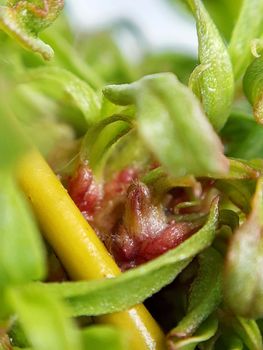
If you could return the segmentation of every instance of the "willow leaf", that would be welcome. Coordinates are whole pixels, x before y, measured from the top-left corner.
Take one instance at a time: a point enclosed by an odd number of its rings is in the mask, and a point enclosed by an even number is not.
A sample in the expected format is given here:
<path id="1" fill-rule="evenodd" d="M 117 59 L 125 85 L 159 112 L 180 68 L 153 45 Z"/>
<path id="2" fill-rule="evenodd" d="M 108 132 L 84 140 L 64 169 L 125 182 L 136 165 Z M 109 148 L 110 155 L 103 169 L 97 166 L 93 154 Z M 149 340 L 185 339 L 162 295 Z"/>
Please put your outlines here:
<path id="1" fill-rule="evenodd" d="M 227 172 L 228 168 L 228 161 L 223 155 L 221 142 L 214 131 L 203 113 L 198 101 L 190 90 L 180 83 L 174 75 L 170 73 L 163 73 L 144 77 L 136 83 L 120 85 L 112 85 L 105 87 L 103 91 L 107 98 L 113 102 L 120 105 L 135 104 L 137 108 L 137 125 L 138 131 L 144 141 L 157 158 L 169 171 L 173 176 L 197 175 L 202 176 L 210 174 L 223 174 Z"/>
<path id="2" fill-rule="evenodd" d="M 190 85 L 195 93 L 201 99 L 205 111 L 215 129 L 219 130 L 222 128 L 230 114 L 230 108 L 232 103 L 234 90 L 234 81 L 231 61 L 226 47 L 214 23 L 200 0 L 186 0 L 190 6 L 196 19 L 199 48 L 199 56 L 200 64 L 193 72 L 190 78 Z"/>
<path id="3" fill-rule="evenodd" d="M 37 0 L 30 1 L 14 0 L 8 0 L 6 6 L 0 6 L 0 29 L 4 30 L 9 35 L 19 42 L 24 47 L 34 52 L 40 53 L 44 59 L 51 59 L 54 53 L 51 47 L 38 38 L 38 34 L 53 23 L 64 7 L 64 0 L 45 0 L 41 1 Z"/>
<path id="4" fill-rule="evenodd" d="M 254 60 L 248 68 L 244 77 L 243 82 L 243 86 L 245 94 L 253 107 L 253 113 L 255 118 L 258 123 L 263 124 L 263 56 Z"/>
<path id="5" fill-rule="evenodd" d="M 60 301 L 56 300 L 54 296 L 49 295 L 49 293 L 35 286 L 35 288 L 19 289 L 17 288 L 9 289 L 7 293 L 7 297 L 11 307 L 18 317 L 28 339 L 32 345 L 33 349 L 38 350 L 81 350 L 82 348 L 80 338 L 74 326 L 68 317 L 68 312 L 64 308 Z"/>
<path id="6" fill-rule="evenodd" d="M 200 265 L 198 274 L 193 284 L 190 292 L 188 309 L 186 315 L 170 333 L 172 335 L 179 337 L 186 337 L 193 334 L 201 324 L 217 307 L 221 301 L 222 297 L 222 274 L 223 260 L 220 254 L 214 248 L 209 248 L 197 257 Z"/>
<path id="7" fill-rule="evenodd" d="M 79 78 L 69 71 L 62 68 L 54 67 L 49 67 L 37 68 L 29 72 L 26 77 L 35 81 L 48 82 L 48 88 L 49 92 L 53 88 L 57 94 L 57 89 L 63 92 L 72 99 L 73 102 L 79 109 L 83 114 L 85 118 L 87 124 L 90 124 L 97 120 L 100 114 L 100 101 L 99 97 L 91 87 L 85 82 Z M 53 85 L 49 86 L 51 82 Z"/>
<path id="8" fill-rule="evenodd" d="M 24 198 L 16 185 L 15 181 L 10 173 L 1 171 L 0 176 L 1 183 L 0 196 L 0 210 L 1 214 L 0 227 L 1 236 L 0 234 L 0 285 L 21 283 L 34 280 L 43 279 L 45 272 L 44 253 L 38 230 Z"/>
<path id="9" fill-rule="evenodd" d="M 141 302 L 153 294 L 172 281 L 189 263 L 195 256 L 211 244 L 215 236 L 215 231 L 218 219 L 218 205 L 216 199 L 212 206 L 208 221 L 199 231 L 176 248 L 153 260 L 141 266 L 128 271 L 115 278 L 96 281 L 82 282 L 71 282 L 48 284 L 41 284 L 42 288 L 46 289 L 55 294 L 66 299 L 70 305 L 73 315 L 99 315 L 123 310 Z"/>
<path id="10" fill-rule="evenodd" d="M 240 14 L 235 27 L 233 31 L 229 46 L 229 53 L 232 61 L 234 73 L 236 79 L 240 78 L 245 71 L 249 63 L 252 58 L 251 49 L 251 43 L 253 39 L 258 38 L 262 34 L 263 10 L 263 0 L 243 0 L 242 6 L 240 10 Z"/>
<path id="11" fill-rule="evenodd" d="M 263 316 L 263 280 L 261 271 L 261 267 L 263 262 L 263 243 L 262 236 L 263 218 L 262 214 L 263 210 L 263 178 L 259 178 L 252 204 L 252 210 L 248 218 L 235 233 L 228 250 L 224 278 L 224 292 L 226 301 L 231 308 L 238 315 L 250 318 L 257 318 Z"/>

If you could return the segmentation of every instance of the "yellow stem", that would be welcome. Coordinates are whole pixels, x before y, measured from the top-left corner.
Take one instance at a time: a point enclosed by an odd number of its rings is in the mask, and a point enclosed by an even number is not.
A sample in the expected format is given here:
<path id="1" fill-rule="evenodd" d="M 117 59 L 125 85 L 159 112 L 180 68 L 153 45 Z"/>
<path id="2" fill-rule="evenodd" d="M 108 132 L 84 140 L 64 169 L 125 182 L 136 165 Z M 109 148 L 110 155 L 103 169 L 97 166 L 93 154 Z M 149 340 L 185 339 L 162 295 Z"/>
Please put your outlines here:
<path id="1" fill-rule="evenodd" d="M 116 276 L 121 273 L 118 267 L 94 231 L 84 218 L 62 185 L 41 155 L 37 151 L 33 151 L 25 156 L 21 161 L 18 167 L 18 176 L 21 186 L 31 202 L 34 210 L 41 226 L 45 237 L 55 251 L 72 279 L 79 280 L 97 279 Z M 113 324 L 123 329 L 129 336 L 131 350 L 158 350 L 165 349 L 164 335 L 155 321 L 145 307 L 141 304 L 122 312 L 106 315 L 98 318 L 98 322 L 104 322 Z"/>

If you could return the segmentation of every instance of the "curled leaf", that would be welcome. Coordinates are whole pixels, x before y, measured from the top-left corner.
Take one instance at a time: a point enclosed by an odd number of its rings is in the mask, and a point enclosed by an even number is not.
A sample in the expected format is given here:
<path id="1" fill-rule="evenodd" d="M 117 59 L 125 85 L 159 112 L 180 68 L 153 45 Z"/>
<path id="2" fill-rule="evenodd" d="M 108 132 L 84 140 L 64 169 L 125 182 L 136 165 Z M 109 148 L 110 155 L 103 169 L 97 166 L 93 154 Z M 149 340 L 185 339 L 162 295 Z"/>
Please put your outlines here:
<path id="1" fill-rule="evenodd" d="M 223 154 L 221 142 L 214 131 L 203 113 L 198 101 L 190 90 L 180 83 L 174 75 L 170 73 L 164 73 L 144 77 L 136 83 L 120 85 L 112 85 L 105 87 L 103 91 L 107 98 L 113 102 L 120 105 L 135 104 L 137 108 L 137 123 L 138 131 L 144 141 L 157 158 L 169 171 L 174 176 L 196 175 L 201 176 L 206 176 L 209 174 L 222 174 L 227 172 L 228 168 L 228 161 Z"/>
<path id="2" fill-rule="evenodd" d="M 258 57 L 260 58 L 255 59 L 248 68 L 244 77 L 243 82 L 243 86 L 245 94 L 253 107 L 253 113 L 255 118 L 258 123 L 263 124 L 263 57 Z"/>
<path id="3" fill-rule="evenodd" d="M 238 315 L 250 318 L 255 318 L 262 317 L 263 313 L 263 281 L 261 268 L 263 261 L 263 241 L 262 237 L 263 219 L 262 213 L 263 211 L 263 179 L 259 178 L 252 205 L 252 210 L 248 218 L 234 234 L 227 255 L 224 278 L 224 292 L 225 298 L 228 304 L 234 312 Z"/>
<path id="4" fill-rule="evenodd" d="M 180 338 L 172 337 L 174 336 L 169 337 L 169 349 L 172 350 L 192 350 L 196 349 L 196 346 L 203 342 L 204 342 L 212 338 L 215 334 L 217 330 L 218 326 L 218 322 L 215 317 L 210 317 L 204 322 L 192 336 L 189 336 L 185 338 Z"/>
<path id="5" fill-rule="evenodd" d="M 53 55 L 53 51 L 51 47 L 38 38 L 38 34 L 52 23 L 57 17 L 65 5 L 63 0 L 45 0 L 41 1 L 37 0 L 30 1 L 24 0 L 8 0 L 6 6 L 0 6 L 0 28 L 6 32 L 9 35 L 15 39 L 24 47 L 32 51 L 40 53 L 44 59 L 50 60 Z"/>
<path id="6" fill-rule="evenodd" d="M 239 17 L 233 31 L 229 46 L 229 53 L 232 61 L 234 73 L 236 79 L 240 78 L 243 73 L 244 73 L 252 58 L 251 51 L 251 44 L 252 40 L 260 36 L 262 31 L 262 26 L 263 0 L 243 0 L 242 6 L 240 10 Z"/>
<path id="7" fill-rule="evenodd" d="M 215 129 L 220 130 L 225 123 L 230 113 L 230 109 L 233 98 L 234 88 L 234 82 L 231 61 L 226 47 L 214 23 L 200 0 L 187 0 L 196 19 L 199 45 L 199 56 L 200 64 L 193 72 L 190 78 L 190 86 L 195 93 L 201 100 L 205 111 Z"/>

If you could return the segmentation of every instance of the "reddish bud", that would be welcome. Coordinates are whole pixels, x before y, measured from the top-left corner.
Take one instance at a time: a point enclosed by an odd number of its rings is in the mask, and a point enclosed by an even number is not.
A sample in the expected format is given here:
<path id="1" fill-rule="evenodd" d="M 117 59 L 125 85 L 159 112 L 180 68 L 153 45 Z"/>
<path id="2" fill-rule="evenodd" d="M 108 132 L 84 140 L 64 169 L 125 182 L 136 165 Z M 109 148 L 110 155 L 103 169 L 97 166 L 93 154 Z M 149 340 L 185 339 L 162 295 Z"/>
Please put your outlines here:
<path id="1" fill-rule="evenodd" d="M 125 211 L 124 216 L 123 223 L 129 235 L 130 236 L 135 238 L 140 241 L 146 237 L 155 237 L 157 233 L 165 227 L 165 216 L 161 211 L 159 207 L 155 206 L 151 203 L 151 197 L 150 192 L 148 188 L 144 183 L 136 182 L 129 187 L 127 194 L 127 198 L 125 206 Z"/>
<path id="2" fill-rule="evenodd" d="M 82 163 L 77 169 L 74 175 L 69 179 L 68 184 L 68 192 L 71 197 L 80 210 L 83 214 L 87 220 L 93 220 L 95 214 L 100 207 L 102 198 L 102 190 L 100 185 L 95 182 L 92 172 L 87 163 Z"/>

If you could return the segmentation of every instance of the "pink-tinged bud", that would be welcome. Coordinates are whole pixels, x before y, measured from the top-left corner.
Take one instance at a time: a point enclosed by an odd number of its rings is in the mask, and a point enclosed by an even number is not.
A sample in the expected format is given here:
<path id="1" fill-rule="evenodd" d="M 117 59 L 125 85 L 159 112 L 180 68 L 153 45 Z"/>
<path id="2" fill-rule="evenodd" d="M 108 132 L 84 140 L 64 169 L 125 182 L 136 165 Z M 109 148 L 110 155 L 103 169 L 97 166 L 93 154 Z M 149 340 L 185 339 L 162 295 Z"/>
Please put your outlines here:
<path id="1" fill-rule="evenodd" d="M 102 190 L 100 185 L 95 182 L 92 172 L 87 163 L 82 163 L 77 169 L 74 175 L 69 179 L 68 184 L 68 192 L 71 197 L 80 210 L 83 214 L 87 220 L 93 220 L 95 214 L 100 207 L 102 198 Z"/>
<path id="2" fill-rule="evenodd" d="M 112 180 L 106 183 L 104 187 L 105 199 L 106 200 L 114 198 L 115 196 L 119 196 L 125 194 L 130 184 L 137 179 L 138 175 L 138 171 L 134 168 L 125 168 L 125 169 L 118 173 L 116 175 Z"/>
<path id="3" fill-rule="evenodd" d="M 128 190 L 123 222 L 129 236 L 137 240 L 142 240 L 148 237 L 155 237 L 159 231 L 163 229 L 166 225 L 165 221 L 165 217 L 159 208 L 151 203 L 151 197 L 150 192 L 148 188 L 145 184 L 138 182 L 131 184 Z"/>
<path id="4" fill-rule="evenodd" d="M 128 190 L 124 213 L 123 222 L 119 227 L 117 233 L 113 235 L 113 239 L 110 250 L 122 270 L 125 270 L 135 266 L 139 265 L 156 257 L 177 246 L 193 234 L 200 225 L 186 222 L 172 222 L 168 224 L 164 213 L 161 208 L 152 204 L 151 195 L 147 186 L 140 182 L 136 182 L 131 185 Z"/>
<path id="5" fill-rule="evenodd" d="M 139 253 L 138 252 L 137 263 L 140 264 L 150 260 L 168 251 L 169 250 L 174 248 L 180 244 L 192 235 L 196 230 L 197 226 L 191 223 L 185 222 L 172 222 L 164 229 L 160 232 L 158 234 L 155 238 L 149 238 L 142 242 Z"/>

